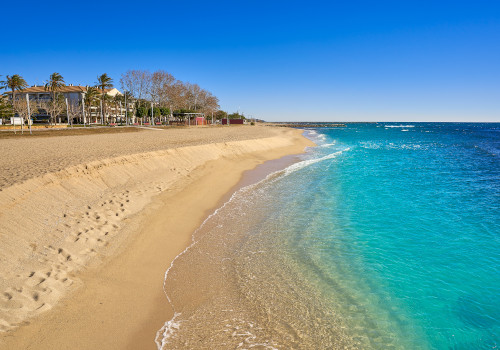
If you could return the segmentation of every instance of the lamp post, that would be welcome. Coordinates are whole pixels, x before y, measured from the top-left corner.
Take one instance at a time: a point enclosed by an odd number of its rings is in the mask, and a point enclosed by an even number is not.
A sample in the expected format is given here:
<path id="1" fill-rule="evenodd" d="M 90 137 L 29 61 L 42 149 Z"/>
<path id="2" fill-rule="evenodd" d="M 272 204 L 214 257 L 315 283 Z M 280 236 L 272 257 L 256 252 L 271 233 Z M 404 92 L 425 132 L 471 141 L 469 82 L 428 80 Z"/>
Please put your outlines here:
<path id="1" fill-rule="evenodd" d="M 85 108 L 85 95 L 83 93 L 81 94 L 82 100 L 81 98 L 82 108 L 83 124 L 85 128 L 86 121 Z"/>
<path id="2" fill-rule="evenodd" d="M 26 94 L 27 109 L 28 113 L 28 122 L 29 130 L 30 134 L 32 134 L 31 125 L 31 114 L 29 100 L 29 94 Z"/>
<path id="3" fill-rule="evenodd" d="M 151 102 L 151 117 L 150 122 L 152 127 L 154 125 L 153 122 L 153 112 L 154 114 L 153 106 L 153 102 Z"/>
<path id="4" fill-rule="evenodd" d="M 66 104 L 66 109 L 67 115 L 68 125 L 71 125 L 72 126 L 70 121 L 69 108 L 68 103 L 68 99 L 66 96 L 65 100 Z"/>
<path id="5" fill-rule="evenodd" d="M 127 91 L 125 91 L 125 113 L 126 123 L 127 127 L 129 125 L 128 120 L 128 115 L 127 111 L 128 113 L 127 97 Z"/>

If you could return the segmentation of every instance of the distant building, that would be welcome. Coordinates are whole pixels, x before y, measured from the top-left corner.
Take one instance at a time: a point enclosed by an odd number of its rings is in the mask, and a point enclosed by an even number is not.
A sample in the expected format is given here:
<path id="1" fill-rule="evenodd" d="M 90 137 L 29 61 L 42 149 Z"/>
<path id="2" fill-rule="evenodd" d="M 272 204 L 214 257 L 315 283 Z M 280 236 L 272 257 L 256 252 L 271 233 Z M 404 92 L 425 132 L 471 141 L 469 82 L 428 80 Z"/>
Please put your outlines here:
<path id="1" fill-rule="evenodd" d="M 35 85 L 17 92 L 16 93 L 17 96 L 29 95 L 30 100 L 38 100 L 36 101 L 50 100 L 51 96 L 50 91 L 46 90 L 44 86 L 39 86 Z M 70 84 L 61 88 L 56 92 L 63 94 L 66 99 L 73 100 L 81 101 L 85 96 L 88 86 L 75 86 Z M 117 95 L 121 95 L 121 92 L 115 88 L 110 89 L 104 89 L 105 93 L 113 97 Z M 12 99 L 12 92 L 8 91 L 7 93 L 10 99 Z"/>
<path id="2" fill-rule="evenodd" d="M 61 94 L 68 100 L 68 103 L 81 105 L 83 109 L 83 103 L 88 87 L 89 86 L 75 86 L 71 84 L 60 88 L 56 93 Z M 38 102 L 43 102 L 50 101 L 51 97 L 51 91 L 46 90 L 44 86 L 39 86 L 35 85 L 16 92 L 16 97 L 25 96 L 27 95 L 30 100 L 34 100 Z M 112 117 L 116 119 L 125 118 L 125 106 L 115 106 L 113 105 L 108 108 L 106 112 L 106 118 Z M 97 117 L 100 116 L 100 108 L 97 106 L 92 106 L 90 115 L 85 116 L 97 123 Z M 110 89 L 104 89 L 104 93 L 112 97 L 123 94 L 118 89 L 114 88 Z M 48 115 L 42 111 L 41 113 L 36 115 L 36 117 L 41 119 L 48 118 Z M 7 94 L 10 101 L 12 98 L 12 92 L 8 90 Z M 132 104 L 129 104 L 129 113 L 133 112 Z M 63 115 L 67 120 L 65 112 Z"/>

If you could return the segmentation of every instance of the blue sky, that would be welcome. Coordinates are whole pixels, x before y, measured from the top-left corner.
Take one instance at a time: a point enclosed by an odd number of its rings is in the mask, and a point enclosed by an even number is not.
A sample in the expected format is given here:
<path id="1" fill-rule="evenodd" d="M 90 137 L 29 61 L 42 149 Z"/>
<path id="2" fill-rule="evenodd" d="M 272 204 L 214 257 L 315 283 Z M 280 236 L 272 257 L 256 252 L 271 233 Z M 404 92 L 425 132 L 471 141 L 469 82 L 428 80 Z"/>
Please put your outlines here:
<path id="1" fill-rule="evenodd" d="M 60 72 L 68 83 L 86 85 L 95 83 L 97 75 L 105 72 L 113 77 L 118 88 L 120 75 L 129 69 L 166 70 L 181 80 L 196 83 L 219 97 L 222 109 L 240 112 L 270 121 L 298 120 L 309 121 L 500 121 L 500 1 L 230 1 L 144 1 L 72 2 L 55 0 L 50 2 L 35 1 L 7 1 L 2 4 L 3 41 L 0 47 L 0 75 L 20 74 L 31 84 L 42 84 L 52 72 Z"/>

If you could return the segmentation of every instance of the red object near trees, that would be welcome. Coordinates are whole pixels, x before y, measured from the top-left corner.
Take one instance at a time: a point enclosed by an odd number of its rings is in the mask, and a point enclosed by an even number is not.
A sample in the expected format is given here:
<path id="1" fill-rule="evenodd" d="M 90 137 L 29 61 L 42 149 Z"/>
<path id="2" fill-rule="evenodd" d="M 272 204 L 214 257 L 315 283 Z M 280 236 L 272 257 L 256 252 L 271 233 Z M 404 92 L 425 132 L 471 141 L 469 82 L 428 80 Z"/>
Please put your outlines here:
<path id="1" fill-rule="evenodd" d="M 204 117 L 196 117 L 194 121 L 195 121 L 195 125 L 206 125 L 207 123 Z"/>
<path id="2" fill-rule="evenodd" d="M 244 124 L 244 119 L 230 119 L 230 121 L 229 125 L 236 124 Z M 227 125 L 227 119 L 225 118 L 223 119 L 222 120 L 222 125 Z"/>

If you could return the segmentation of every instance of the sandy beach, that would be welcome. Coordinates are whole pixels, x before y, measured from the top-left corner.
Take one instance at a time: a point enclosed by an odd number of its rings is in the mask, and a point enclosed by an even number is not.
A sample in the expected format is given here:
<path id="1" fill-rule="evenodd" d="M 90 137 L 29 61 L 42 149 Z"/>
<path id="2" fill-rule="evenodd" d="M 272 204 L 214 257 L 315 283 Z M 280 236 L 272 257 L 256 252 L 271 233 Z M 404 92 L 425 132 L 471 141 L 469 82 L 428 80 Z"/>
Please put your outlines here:
<path id="1" fill-rule="evenodd" d="M 236 127 L 141 130 L 137 132 L 14 139 L 8 138 L 0 140 L 5 155 L 0 163 L 0 349 L 155 349 L 155 333 L 173 315 L 163 290 L 163 275 L 173 259 L 191 243 L 191 235 L 204 219 L 239 182 L 243 173 L 267 161 L 302 152 L 313 143 L 301 135 L 301 130 L 253 126 Z"/>

